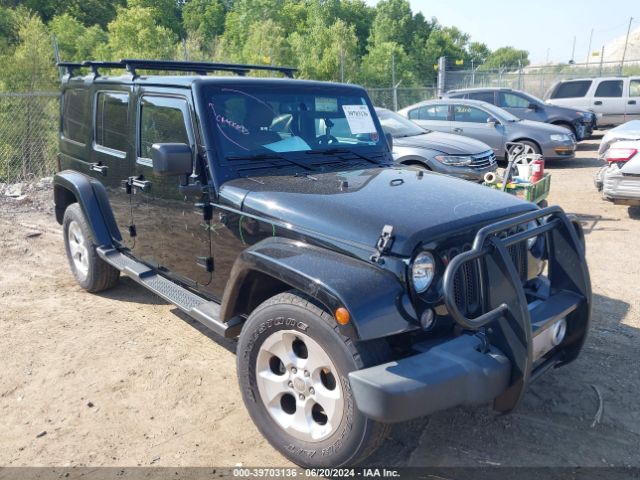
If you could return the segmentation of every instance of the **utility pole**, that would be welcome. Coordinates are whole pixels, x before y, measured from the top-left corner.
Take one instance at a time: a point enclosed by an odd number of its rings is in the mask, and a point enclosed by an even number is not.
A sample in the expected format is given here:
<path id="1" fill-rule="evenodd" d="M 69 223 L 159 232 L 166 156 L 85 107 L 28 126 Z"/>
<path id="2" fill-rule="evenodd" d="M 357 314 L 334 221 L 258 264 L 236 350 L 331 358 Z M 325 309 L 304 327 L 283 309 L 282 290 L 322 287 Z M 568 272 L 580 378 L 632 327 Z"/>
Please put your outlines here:
<path id="1" fill-rule="evenodd" d="M 603 44 L 601 51 L 600 57 L 599 76 L 602 76 L 603 65 L 604 53 L 605 48 Z"/>
<path id="2" fill-rule="evenodd" d="M 342 45 L 341 44 L 340 55 L 340 69 L 341 83 L 344 83 L 344 49 Z"/>
<path id="3" fill-rule="evenodd" d="M 573 39 L 573 43 L 572 50 L 571 59 L 570 63 L 575 63 L 575 52 L 576 40 L 576 36 L 574 35 Z"/>
<path id="4" fill-rule="evenodd" d="M 395 53 L 393 53 L 391 58 L 392 62 L 392 85 L 393 91 L 392 89 L 393 99 L 393 110 L 396 111 L 398 110 L 397 93 L 396 81 L 395 76 Z"/>
<path id="5" fill-rule="evenodd" d="M 592 41 L 594 30 L 592 27 L 589 38 L 588 51 L 586 63 L 589 64 L 589 62 L 591 54 Z"/>
<path id="6" fill-rule="evenodd" d="M 624 64 L 628 43 L 633 17 L 630 17 L 625 42 L 621 62 L 620 73 L 622 73 L 622 71 Z"/>
<path id="7" fill-rule="evenodd" d="M 550 52 L 550 48 L 547 48 L 546 55 L 546 64 L 549 64 L 549 58 Z"/>

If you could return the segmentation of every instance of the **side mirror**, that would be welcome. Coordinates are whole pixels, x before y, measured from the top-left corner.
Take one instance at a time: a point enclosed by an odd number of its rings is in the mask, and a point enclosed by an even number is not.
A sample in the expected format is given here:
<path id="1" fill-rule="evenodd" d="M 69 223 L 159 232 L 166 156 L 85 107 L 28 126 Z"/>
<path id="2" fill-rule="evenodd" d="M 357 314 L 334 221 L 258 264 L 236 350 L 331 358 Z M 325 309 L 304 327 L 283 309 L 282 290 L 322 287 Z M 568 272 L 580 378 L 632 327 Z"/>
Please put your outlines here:
<path id="1" fill-rule="evenodd" d="M 500 123 L 496 118 L 492 117 L 488 117 L 486 121 L 487 125 L 494 127 L 498 124 Z"/>
<path id="2" fill-rule="evenodd" d="M 539 109 L 538 105 L 534 103 L 530 103 L 527 108 L 535 111 Z"/>
<path id="3" fill-rule="evenodd" d="M 183 143 L 158 143 L 152 145 L 151 154 L 154 173 L 159 176 L 170 176 L 189 175 L 192 171 L 192 152 L 190 147 Z"/>
<path id="4" fill-rule="evenodd" d="M 393 138 L 392 134 L 387 132 L 386 134 L 385 132 L 385 137 L 389 146 L 389 148 L 392 152 L 393 150 Z"/>

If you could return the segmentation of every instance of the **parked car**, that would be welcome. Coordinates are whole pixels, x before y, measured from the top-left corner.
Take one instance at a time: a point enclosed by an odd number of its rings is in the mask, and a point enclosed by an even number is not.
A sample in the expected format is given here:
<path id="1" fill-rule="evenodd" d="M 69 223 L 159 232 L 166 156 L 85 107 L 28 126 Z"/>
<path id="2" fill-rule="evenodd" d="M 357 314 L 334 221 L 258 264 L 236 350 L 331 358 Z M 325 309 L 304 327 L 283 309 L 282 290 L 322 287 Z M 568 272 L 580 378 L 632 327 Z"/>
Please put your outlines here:
<path id="1" fill-rule="evenodd" d="M 550 160 L 554 159 L 573 158 L 576 146 L 575 138 L 566 128 L 539 122 L 519 119 L 510 113 L 489 103 L 475 100 L 455 99 L 440 99 L 421 102 L 402 109 L 399 113 L 425 128 L 469 137 L 482 141 L 491 147 L 498 158 L 505 159 L 507 154 L 507 142 L 519 142 L 529 145 L 535 153 L 542 154 L 544 158 Z"/>
<path id="2" fill-rule="evenodd" d="M 389 425 L 457 406 L 490 403 L 502 413 L 516 408 L 531 380 L 578 357 L 590 324 L 591 292 L 581 225 L 557 207 L 544 208 L 471 182 L 394 164 L 388 142 L 365 89 L 354 85 L 244 75 L 252 69 L 293 76 L 292 68 L 168 61 L 125 60 L 118 62 L 63 63 L 58 171 L 54 178 L 55 208 L 72 274 L 82 288 L 94 293 L 115 286 L 121 272 L 225 338 L 237 338 L 237 370 L 242 398 L 259 431 L 289 460 L 305 467 L 337 467 L 363 461 L 388 437 Z M 121 68 L 127 75 L 103 77 L 101 68 Z M 194 75 L 151 75 L 154 70 L 198 73 Z M 216 365 L 211 365 L 211 381 L 228 382 L 217 374 Z M 88 76 L 77 75 L 82 67 L 92 68 Z M 230 76 L 206 76 L 222 70 Z"/>
<path id="3" fill-rule="evenodd" d="M 547 104 L 542 100 L 523 91 L 504 88 L 474 88 L 468 89 L 452 90 L 444 94 L 443 98 L 458 98 L 478 100 L 493 104 L 511 113 L 521 119 L 548 123 L 564 127 L 570 130 L 578 141 L 590 137 L 595 126 L 595 114 L 589 111 Z"/>
<path id="4" fill-rule="evenodd" d="M 640 120 L 640 77 L 607 77 L 564 80 L 556 83 L 545 93 L 545 100 L 550 104 L 589 110 L 596 114 L 598 127 L 616 126 L 632 120 Z"/>
<path id="5" fill-rule="evenodd" d="M 640 120 L 634 120 L 611 130 L 603 137 L 599 150 L 599 156 L 606 164 L 596 175 L 595 181 L 597 189 L 602 191 L 603 197 L 617 204 L 634 205 L 640 205 Z"/>
<path id="6" fill-rule="evenodd" d="M 393 145 L 392 154 L 396 162 L 405 165 L 411 165 L 477 182 L 483 181 L 484 175 L 489 172 L 495 172 L 497 168 L 497 163 L 495 155 L 489 146 L 479 141 L 473 139 L 425 129 L 389 109 L 375 108 L 385 134 L 390 134 L 393 139 Z"/>

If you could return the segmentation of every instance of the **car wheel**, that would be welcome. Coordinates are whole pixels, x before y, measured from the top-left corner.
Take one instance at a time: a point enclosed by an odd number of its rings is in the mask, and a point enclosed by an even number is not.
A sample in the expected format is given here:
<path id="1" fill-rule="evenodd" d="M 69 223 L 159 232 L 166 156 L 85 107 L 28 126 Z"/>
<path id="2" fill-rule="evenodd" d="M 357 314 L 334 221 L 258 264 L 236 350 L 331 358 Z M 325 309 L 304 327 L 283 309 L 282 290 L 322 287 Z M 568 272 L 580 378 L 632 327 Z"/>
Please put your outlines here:
<path id="1" fill-rule="evenodd" d="M 295 463 L 304 467 L 332 467 L 356 464 L 368 456 L 382 443 L 388 432 L 388 426 L 369 419 L 358 410 L 351 392 L 348 373 L 367 366 L 384 362 L 388 357 L 388 345 L 383 341 L 356 344 L 339 333 L 334 318 L 307 298 L 294 293 L 282 293 L 268 300 L 254 310 L 243 327 L 237 350 L 237 370 L 243 399 L 251 417 L 262 434 L 278 451 Z"/>
<path id="2" fill-rule="evenodd" d="M 98 292 L 112 287 L 118 282 L 120 271 L 108 264 L 97 255 L 92 232 L 78 203 L 72 203 L 65 211 L 63 222 L 63 229 L 66 253 L 73 275 L 81 287 L 90 292 Z"/>
<path id="3" fill-rule="evenodd" d="M 541 150 L 535 142 L 528 140 L 517 140 L 516 142 L 524 145 L 531 148 L 532 152 L 536 154 L 541 154 Z M 514 148 L 518 148 L 515 146 L 510 146 L 512 147 L 509 150 L 510 153 Z"/>

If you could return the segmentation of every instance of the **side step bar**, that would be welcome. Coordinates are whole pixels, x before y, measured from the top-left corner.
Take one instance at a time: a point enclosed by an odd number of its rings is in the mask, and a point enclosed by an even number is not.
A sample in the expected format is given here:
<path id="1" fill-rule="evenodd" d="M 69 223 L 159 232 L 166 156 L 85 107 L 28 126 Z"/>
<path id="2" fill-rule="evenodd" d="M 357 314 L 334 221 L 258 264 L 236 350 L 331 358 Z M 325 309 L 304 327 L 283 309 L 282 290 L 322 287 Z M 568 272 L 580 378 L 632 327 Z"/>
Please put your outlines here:
<path id="1" fill-rule="evenodd" d="M 115 249 L 99 247 L 95 250 L 102 259 L 135 281 L 169 302 L 175 305 L 181 310 L 219 335 L 228 338 L 234 338 L 239 335 L 243 322 L 243 318 L 237 317 L 232 319 L 228 322 L 224 323 L 219 320 L 220 312 L 220 304 L 207 300 L 184 288 L 157 273 L 152 269 Z"/>

